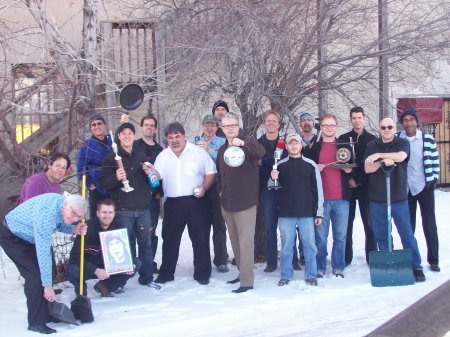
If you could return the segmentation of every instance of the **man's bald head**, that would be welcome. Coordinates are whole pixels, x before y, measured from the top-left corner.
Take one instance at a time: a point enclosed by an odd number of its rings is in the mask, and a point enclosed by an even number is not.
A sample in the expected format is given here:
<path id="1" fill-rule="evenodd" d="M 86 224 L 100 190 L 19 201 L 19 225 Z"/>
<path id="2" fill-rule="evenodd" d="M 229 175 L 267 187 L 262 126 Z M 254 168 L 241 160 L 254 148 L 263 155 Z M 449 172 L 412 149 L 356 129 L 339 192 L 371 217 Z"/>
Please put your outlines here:
<path id="1" fill-rule="evenodd" d="M 389 142 L 393 140 L 395 136 L 396 131 L 396 125 L 392 118 L 385 118 L 381 120 L 380 125 L 380 135 L 384 143 Z"/>

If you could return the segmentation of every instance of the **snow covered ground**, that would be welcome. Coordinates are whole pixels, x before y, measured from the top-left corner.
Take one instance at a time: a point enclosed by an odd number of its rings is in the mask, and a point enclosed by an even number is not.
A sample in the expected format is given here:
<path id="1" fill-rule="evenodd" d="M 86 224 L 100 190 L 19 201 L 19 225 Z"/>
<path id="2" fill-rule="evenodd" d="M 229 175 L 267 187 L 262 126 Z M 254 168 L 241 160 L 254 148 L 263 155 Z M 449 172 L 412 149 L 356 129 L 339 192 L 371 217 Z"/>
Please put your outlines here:
<path id="1" fill-rule="evenodd" d="M 317 287 L 306 286 L 303 279 L 303 271 L 295 271 L 295 280 L 283 287 L 276 286 L 280 276 L 279 271 L 269 274 L 263 272 L 264 264 L 255 265 L 255 290 L 242 294 L 230 293 L 237 285 L 229 285 L 225 282 L 237 277 L 237 269 L 232 265 L 229 273 L 219 274 L 214 268 L 209 285 L 203 286 L 193 280 L 192 249 L 186 230 L 184 235 L 174 282 L 167 283 L 158 291 L 138 285 L 136 277 L 127 284 L 125 293 L 112 298 L 101 298 L 92 288 L 94 281 L 89 282 L 88 294 L 92 302 L 95 319 L 94 323 L 75 326 L 61 323 L 49 325 L 65 336 L 85 337 L 92 336 L 156 336 L 160 337 L 193 336 L 301 336 L 305 337 L 332 336 L 337 337 L 363 336 L 449 279 L 450 263 L 450 192 L 436 191 L 436 207 L 440 245 L 440 273 L 431 272 L 426 261 L 426 247 L 418 213 L 418 227 L 416 235 L 421 253 L 426 278 L 426 282 L 409 286 L 382 288 L 373 288 L 370 283 L 369 269 L 364 258 L 364 235 L 360 218 L 355 222 L 354 245 L 355 257 L 352 265 L 345 269 L 345 279 L 326 276 Z M 22 284 L 15 266 L 2 254 L 2 267 L 0 271 L 0 336 L 36 336 L 37 333 L 27 332 L 26 307 Z M 63 284 L 63 294 L 58 295 L 58 300 L 70 305 L 70 301 L 74 298 L 73 287 Z M 396 247 L 401 247 L 398 236 L 395 232 L 394 241 Z M 162 260 L 158 248 L 157 263 Z"/>

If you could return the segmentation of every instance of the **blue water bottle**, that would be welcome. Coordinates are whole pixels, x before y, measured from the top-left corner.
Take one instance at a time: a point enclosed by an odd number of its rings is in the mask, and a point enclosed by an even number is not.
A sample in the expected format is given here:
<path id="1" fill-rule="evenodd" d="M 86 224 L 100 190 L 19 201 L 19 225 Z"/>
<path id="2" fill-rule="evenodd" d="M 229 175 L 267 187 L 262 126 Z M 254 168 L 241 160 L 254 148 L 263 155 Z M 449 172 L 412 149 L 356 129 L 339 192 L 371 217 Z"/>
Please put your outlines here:
<path id="1" fill-rule="evenodd" d="M 158 178 L 156 174 L 154 173 L 150 173 L 148 176 L 148 178 L 149 184 L 152 189 L 159 187 L 160 183 Z"/>
<path id="2" fill-rule="evenodd" d="M 152 172 L 148 175 L 148 181 L 151 188 L 154 189 L 158 187 L 159 187 L 160 183 L 158 178 L 156 174 Z M 150 166 L 151 164 L 149 162 L 145 162 L 144 165 L 146 165 Z"/>

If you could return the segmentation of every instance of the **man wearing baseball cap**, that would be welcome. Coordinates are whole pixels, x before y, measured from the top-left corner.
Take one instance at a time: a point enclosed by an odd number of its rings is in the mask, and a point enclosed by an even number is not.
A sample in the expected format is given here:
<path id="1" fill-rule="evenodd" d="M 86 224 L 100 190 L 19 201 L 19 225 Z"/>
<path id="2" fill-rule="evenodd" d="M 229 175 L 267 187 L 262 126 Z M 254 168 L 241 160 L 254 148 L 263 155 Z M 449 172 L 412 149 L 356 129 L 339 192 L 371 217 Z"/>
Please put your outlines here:
<path id="1" fill-rule="evenodd" d="M 315 243 L 315 226 L 319 226 L 322 222 L 323 214 L 323 197 L 321 175 L 318 167 L 312 160 L 302 156 L 302 140 L 299 134 L 289 133 L 286 138 L 287 157 L 278 162 L 278 169 L 272 170 L 268 185 L 272 185 L 276 179 L 281 187 L 278 191 L 279 195 L 278 210 L 278 224 L 282 243 L 280 263 L 281 269 L 281 278 L 277 285 L 282 286 L 288 284 L 294 275 L 292 263 L 293 253 L 293 247 L 298 229 L 303 246 L 305 257 L 305 282 L 310 285 L 317 285 L 317 263 L 316 259 L 317 251 Z"/>
<path id="2" fill-rule="evenodd" d="M 218 272 L 224 273 L 229 271 L 227 265 L 228 257 L 226 241 L 226 225 L 222 215 L 219 195 L 218 193 L 216 181 L 212 185 L 205 194 L 205 196 L 210 202 L 210 206 L 212 218 L 212 223 L 213 235 L 212 237 L 214 249 L 214 257 L 213 262 L 216 267 Z M 219 119 L 214 115 L 205 115 L 202 121 L 203 129 L 203 133 L 199 140 L 195 144 L 207 151 L 214 162 L 216 162 L 218 150 L 225 142 L 225 138 L 218 137 L 216 133 L 219 128 Z"/>
<path id="3" fill-rule="evenodd" d="M 160 286 L 153 282 L 153 254 L 151 244 L 151 226 L 152 226 L 150 209 L 151 191 L 147 176 L 151 173 L 150 168 L 142 164 L 146 161 L 146 157 L 144 153 L 135 149 L 134 150 L 135 132 L 134 124 L 127 122 L 120 125 L 117 130 L 119 142 L 118 147 L 118 155 L 121 157 L 123 168 L 119 168 L 115 158 L 115 153 L 108 154 L 103 162 L 100 178 L 100 182 L 108 191 L 111 198 L 117 205 L 117 209 L 115 221 L 122 226 L 126 227 L 128 232 L 133 258 L 135 261 L 136 255 L 136 240 L 138 244 L 138 256 L 142 263 L 139 273 L 138 282 L 142 285 L 146 285 L 152 288 L 160 289 Z M 128 192 L 122 191 L 123 179 L 128 179 L 130 186 L 135 190 Z"/>

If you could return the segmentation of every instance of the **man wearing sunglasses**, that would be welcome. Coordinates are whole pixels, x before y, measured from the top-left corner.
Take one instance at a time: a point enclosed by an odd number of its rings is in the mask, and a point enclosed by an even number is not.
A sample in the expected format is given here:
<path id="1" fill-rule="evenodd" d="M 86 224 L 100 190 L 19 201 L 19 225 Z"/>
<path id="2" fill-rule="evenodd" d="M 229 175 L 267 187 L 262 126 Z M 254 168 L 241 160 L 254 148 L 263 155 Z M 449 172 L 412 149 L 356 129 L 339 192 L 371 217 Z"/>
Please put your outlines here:
<path id="1" fill-rule="evenodd" d="M 84 167 L 86 170 L 86 188 L 89 192 L 89 198 L 90 218 L 96 217 L 96 211 L 97 203 L 108 195 L 107 191 L 99 182 L 99 178 L 103 161 L 107 154 L 112 152 L 112 141 L 110 136 L 106 134 L 106 128 L 105 121 L 102 115 L 96 113 L 91 116 L 89 123 L 90 130 L 92 134 L 90 138 L 88 138 L 80 149 L 78 154 L 77 169 L 78 180 L 81 182 Z"/>
<path id="2" fill-rule="evenodd" d="M 412 260 L 414 276 L 416 282 L 421 282 L 425 281 L 425 276 L 422 269 L 420 251 L 419 253 L 418 245 L 411 227 L 408 204 L 407 183 L 407 168 L 410 157 L 410 147 L 407 140 L 395 137 L 396 129 L 394 121 L 390 118 L 385 118 L 380 123 L 380 138 L 372 141 L 368 144 L 365 152 L 364 159 L 365 170 L 368 175 L 369 183 L 369 208 L 375 237 L 379 250 L 388 251 L 388 233 L 386 217 L 387 205 L 386 177 L 380 165 L 385 165 L 387 169 L 392 170 L 390 174 L 391 214 L 402 242 L 403 248 L 410 248 L 412 251 Z"/>

